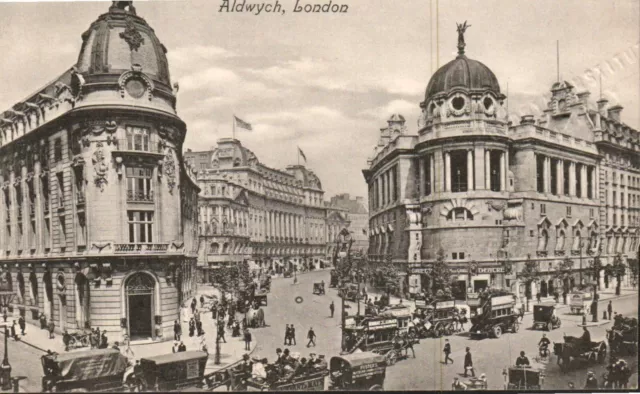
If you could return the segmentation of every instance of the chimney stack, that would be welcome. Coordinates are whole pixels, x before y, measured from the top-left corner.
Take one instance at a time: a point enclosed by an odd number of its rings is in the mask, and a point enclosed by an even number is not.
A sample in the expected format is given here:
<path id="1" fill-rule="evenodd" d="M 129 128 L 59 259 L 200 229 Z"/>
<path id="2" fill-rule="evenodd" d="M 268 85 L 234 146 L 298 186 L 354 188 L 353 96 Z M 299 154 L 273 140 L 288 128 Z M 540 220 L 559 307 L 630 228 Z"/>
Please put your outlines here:
<path id="1" fill-rule="evenodd" d="M 618 122 L 620 122 L 620 112 L 622 111 L 623 107 L 620 105 L 616 105 L 608 109 L 608 117 Z"/>
<path id="2" fill-rule="evenodd" d="M 530 124 L 535 124 L 535 122 L 534 115 L 525 115 L 521 117 L 521 121 L 520 123 L 521 125 Z"/>
<path id="3" fill-rule="evenodd" d="M 588 100 L 590 96 L 590 92 L 589 91 L 585 91 L 577 94 L 577 96 L 580 101 L 584 106 L 588 108 Z"/>
<path id="4" fill-rule="evenodd" d="M 601 99 L 597 101 L 598 112 L 599 112 L 601 116 L 606 117 L 607 115 L 607 108 L 608 100 L 604 98 Z"/>

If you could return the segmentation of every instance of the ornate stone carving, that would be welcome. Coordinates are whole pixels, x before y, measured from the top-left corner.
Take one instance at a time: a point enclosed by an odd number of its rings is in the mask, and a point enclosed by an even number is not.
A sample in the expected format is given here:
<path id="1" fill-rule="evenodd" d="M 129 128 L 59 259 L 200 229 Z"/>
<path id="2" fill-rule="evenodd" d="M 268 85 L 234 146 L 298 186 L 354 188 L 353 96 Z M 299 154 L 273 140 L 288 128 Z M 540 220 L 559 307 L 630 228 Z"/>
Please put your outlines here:
<path id="1" fill-rule="evenodd" d="M 145 43 L 145 39 L 137 29 L 132 18 L 127 17 L 126 22 L 125 32 L 120 33 L 120 37 L 129 45 L 131 51 L 135 51 L 137 52 L 141 45 Z"/>
<path id="2" fill-rule="evenodd" d="M 88 122 L 84 125 L 84 129 L 82 135 L 90 134 L 94 136 L 98 136 L 105 132 L 112 134 L 116 132 L 118 127 L 115 121 L 111 120 L 111 121 Z"/>
<path id="3" fill-rule="evenodd" d="M 494 209 L 493 210 L 498 212 L 503 210 L 504 209 L 506 205 L 504 202 L 500 201 L 487 201 L 486 203 L 490 209 Z"/>
<path id="4" fill-rule="evenodd" d="M 100 188 L 101 191 L 104 191 L 104 185 L 108 183 L 106 177 L 108 170 L 108 166 L 106 162 L 105 155 L 103 149 L 99 148 L 94 153 L 92 158 L 92 162 L 94 167 L 95 173 L 94 181 L 96 186 Z"/>
<path id="5" fill-rule="evenodd" d="M 100 253 L 106 248 L 110 246 L 111 244 L 110 242 L 106 242 L 104 243 L 92 243 L 92 249 L 94 248 L 98 250 L 99 254 Z"/>
<path id="6" fill-rule="evenodd" d="M 153 81 L 145 74 L 143 73 L 140 65 L 134 64 L 132 66 L 132 70 L 124 72 L 119 78 L 118 83 L 121 97 L 124 98 L 127 91 L 133 98 L 139 98 L 143 96 L 146 91 L 149 100 L 152 100 L 153 96 L 152 92 L 155 88 Z"/>
<path id="7" fill-rule="evenodd" d="M 168 149 L 163 163 L 163 167 L 166 175 L 167 180 L 167 184 L 169 188 L 169 192 L 173 195 L 173 189 L 176 185 L 175 178 L 175 163 L 173 158 L 172 151 Z"/>

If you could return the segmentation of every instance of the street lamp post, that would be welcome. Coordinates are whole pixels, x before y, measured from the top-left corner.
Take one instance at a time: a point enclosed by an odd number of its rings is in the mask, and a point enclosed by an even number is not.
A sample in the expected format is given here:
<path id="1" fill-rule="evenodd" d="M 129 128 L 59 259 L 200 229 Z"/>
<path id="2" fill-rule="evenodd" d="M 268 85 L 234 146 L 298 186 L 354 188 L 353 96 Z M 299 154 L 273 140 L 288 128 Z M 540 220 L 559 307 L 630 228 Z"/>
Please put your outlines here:
<path id="1" fill-rule="evenodd" d="M 9 334 L 8 329 L 8 325 L 6 321 L 6 310 L 12 301 L 14 297 L 14 293 L 11 291 L 0 291 L 0 301 L 2 306 L 5 311 L 3 316 L 4 320 L 4 342 L 5 348 L 4 357 L 2 363 L 0 367 L 0 375 L 2 378 L 2 390 L 7 391 L 11 390 L 11 372 L 12 368 L 9 362 L 8 353 L 8 338 Z"/>
<path id="2" fill-rule="evenodd" d="M 583 241 L 581 237 L 579 242 L 580 262 L 580 270 L 579 275 L 580 281 L 580 285 L 583 285 L 583 276 L 582 269 L 583 271 L 582 259 Z"/>

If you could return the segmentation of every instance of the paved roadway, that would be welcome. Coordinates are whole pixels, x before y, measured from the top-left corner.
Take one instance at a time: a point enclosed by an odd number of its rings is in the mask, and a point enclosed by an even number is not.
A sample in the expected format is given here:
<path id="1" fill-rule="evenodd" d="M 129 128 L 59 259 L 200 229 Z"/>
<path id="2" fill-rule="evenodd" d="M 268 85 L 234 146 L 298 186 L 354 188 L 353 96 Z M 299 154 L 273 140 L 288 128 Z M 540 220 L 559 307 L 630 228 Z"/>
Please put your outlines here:
<path id="1" fill-rule="evenodd" d="M 537 353 L 537 344 L 543 332 L 531 330 L 532 316 L 527 314 L 517 334 L 506 333 L 499 339 L 472 340 L 464 333 L 448 337 L 452 347 L 454 364 L 442 365 L 442 351 L 444 339 L 425 338 L 415 347 L 416 359 L 402 360 L 387 370 L 386 390 L 449 390 L 454 377 L 458 376 L 465 381 L 462 376 L 465 347 L 470 347 L 477 376 L 486 372 L 490 389 L 503 389 L 504 383 L 502 372 L 504 368 L 514 364 L 521 350 L 525 351 L 533 366 L 545 369 L 544 389 L 567 389 L 570 380 L 578 387 L 583 387 L 587 369 L 593 369 L 599 379 L 603 371 L 602 365 L 579 365 L 572 371 L 561 374 L 554 355 L 549 363 L 540 363 L 535 360 Z M 340 352 L 340 321 L 339 317 L 340 300 L 335 289 L 328 289 L 325 296 L 312 295 L 313 282 L 323 280 L 328 287 L 329 275 L 328 271 L 317 271 L 298 276 L 298 283 L 294 285 L 293 278 L 275 279 L 268 297 L 269 306 L 264 307 L 267 327 L 254 330 L 259 343 L 253 356 L 266 357 L 273 362 L 276 348 L 284 348 L 283 344 L 285 324 L 295 324 L 297 345 L 289 347 L 291 352 L 298 351 L 305 358 L 312 352 L 326 355 L 327 360 Z M 563 333 L 574 336 L 581 336 L 581 317 L 569 315 L 567 309 L 559 309 L 559 315 L 562 320 L 562 327 L 547 334 L 551 341 L 562 342 Z M 614 310 L 627 316 L 638 315 L 637 295 L 633 295 L 613 301 Z M 593 341 L 605 340 L 605 329 L 610 328 L 611 324 L 589 328 Z M 308 350 L 306 337 L 309 327 L 313 327 L 317 335 L 317 347 Z M 330 318 L 329 305 L 332 299 L 336 306 L 335 318 Z M 355 313 L 355 304 L 350 303 L 349 314 Z M 304 302 L 297 304 L 294 299 L 300 295 Z M 637 381 L 637 374 L 630 381 Z M 635 367 L 635 361 L 630 367 Z"/>
<path id="2" fill-rule="evenodd" d="M 27 378 L 20 381 L 19 385 L 22 391 L 27 392 L 40 392 L 41 388 L 42 368 L 40 358 L 43 353 L 36 349 L 20 341 L 13 341 L 10 337 L 8 341 L 9 355 L 9 362 L 12 367 L 12 377 L 24 376 Z M 0 334 L 0 341 L 4 342 L 4 336 Z M 2 356 L 4 358 L 4 344 L 2 344 Z"/>

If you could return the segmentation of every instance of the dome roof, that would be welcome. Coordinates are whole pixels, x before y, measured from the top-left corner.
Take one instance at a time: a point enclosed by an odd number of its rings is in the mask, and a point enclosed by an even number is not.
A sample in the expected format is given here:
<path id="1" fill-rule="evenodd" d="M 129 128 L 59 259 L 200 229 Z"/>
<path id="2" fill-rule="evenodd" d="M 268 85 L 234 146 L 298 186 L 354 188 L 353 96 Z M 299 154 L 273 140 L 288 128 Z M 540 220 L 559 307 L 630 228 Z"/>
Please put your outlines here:
<path id="1" fill-rule="evenodd" d="M 166 54 L 167 50 L 157 37 L 152 29 L 143 18 L 137 16 L 131 1 L 114 1 L 108 12 L 99 17 L 82 36 L 83 42 L 76 66 L 78 70 L 85 77 L 94 75 L 100 77 L 111 74 L 118 75 L 135 67 L 155 81 L 170 86 L 170 78 Z"/>
<path id="2" fill-rule="evenodd" d="M 446 64 L 436 71 L 430 80 L 427 87 L 425 97 L 425 102 L 434 96 L 441 94 L 445 94 L 451 89 L 457 87 L 466 89 L 472 92 L 482 93 L 488 90 L 501 97 L 499 83 L 494 73 L 486 66 L 481 62 L 467 58 L 464 54 L 460 54 L 453 60 Z"/>

